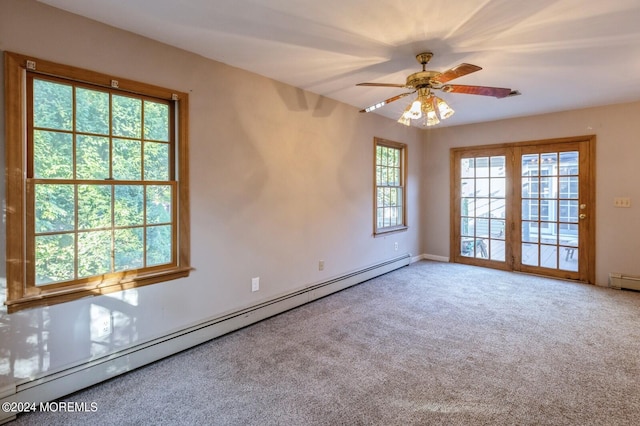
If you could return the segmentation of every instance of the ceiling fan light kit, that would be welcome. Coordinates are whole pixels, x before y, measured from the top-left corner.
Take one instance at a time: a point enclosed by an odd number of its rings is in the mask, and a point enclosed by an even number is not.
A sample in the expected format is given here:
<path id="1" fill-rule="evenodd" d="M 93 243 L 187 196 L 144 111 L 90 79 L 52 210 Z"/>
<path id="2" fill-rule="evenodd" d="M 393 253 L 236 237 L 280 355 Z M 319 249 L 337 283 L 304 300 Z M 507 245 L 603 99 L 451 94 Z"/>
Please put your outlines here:
<path id="1" fill-rule="evenodd" d="M 482 69 L 481 67 L 471 64 L 463 63 L 444 72 L 426 70 L 426 65 L 433 56 L 432 52 L 424 52 L 415 56 L 417 60 L 422 66 L 422 71 L 411 74 L 407 77 L 405 84 L 372 83 L 361 83 L 357 86 L 369 86 L 407 88 L 412 90 L 377 103 L 362 110 L 359 112 L 371 112 L 399 99 L 417 92 L 418 96 L 405 110 L 398 120 L 400 124 L 411 126 L 411 120 L 417 120 L 424 117 L 423 126 L 432 126 L 452 116 L 455 111 L 442 99 L 432 94 L 430 90 L 441 90 L 446 93 L 452 93 L 473 94 L 501 98 L 520 93 L 508 88 L 502 88 L 483 86 L 477 86 L 445 84 L 452 80 Z"/>

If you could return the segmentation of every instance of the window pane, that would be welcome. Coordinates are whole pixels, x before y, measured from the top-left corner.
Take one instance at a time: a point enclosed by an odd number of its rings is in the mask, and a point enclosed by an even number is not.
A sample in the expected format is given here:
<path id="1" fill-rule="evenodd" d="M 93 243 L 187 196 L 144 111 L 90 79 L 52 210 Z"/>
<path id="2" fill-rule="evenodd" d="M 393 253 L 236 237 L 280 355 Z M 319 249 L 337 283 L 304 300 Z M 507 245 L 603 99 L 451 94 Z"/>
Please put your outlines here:
<path id="1" fill-rule="evenodd" d="M 578 271 L 578 267 L 579 251 L 577 248 L 569 247 L 562 247 L 560 258 L 560 262 L 559 269 L 573 271 Z"/>
<path id="2" fill-rule="evenodd" d="M 140 99 L 116 95 L 112 96 L 112 131 L 114 136 L 137 138 L 141 138 L 141 107 L 142 103 Z"/>
<path id="3" fill-rule="evenodd" d="M 506 210 L 506 204 L 505 199 L 490 199 L 490 217 L 497 218 L 505 218 Z"/>
<path id="4" fill-rule="evenodd" d="M 76 129 L 78 132 L 91 133 L 105 135 L 109 135 L 109 93 L 78 87 L 76 90 Z"/>
<path id="5" fill-rule="evenodd" d="M 73 134 L 49 131 L 34 130 L 34 151 L 33 155 L 34 167 L 34 177 L 45 179 L 69 179 L 73 178 Z"/>
<path id="6" fill-rule="evenodd" d="M 489 220 L 487 219 L 476 219 L 476 235 L 478 236 L 487 237 L 489 234 Z"/>
<path id="7" fill-rule="evenodd" d="M 538 246 L 534 244 L 530 244 L 522 243 L 522 264 L 534 266 L 538 266 Z"/>
<path id="8" fill-rule="evenodd" d="M 158 180 L 165 181 L 169 180 L 169 145 L 164 143 L 146 142 L 144 144 L 144 180 Z"/>
<path id="9" fill-rule="evenodd" d="M 477 157 L 476 160 L 475 164 L 476 168 L 475 171 L 476 177 L 488 177 L 489 175 L 489 158 L 487 157 Z"/>
<path id="10" fill-rule="evenodd" d="M 84 135 L 78 135 L 76 139 L 76 169 L 77 179 L 86 179 L 103 180 L 110 177 L 109 170 L 109 139 L 105 137 L 90 136 Z"/>
<path id="11" fill-rule="evenodd" d="M 505 240 L 496 240 L 492 239 L 490 242 L 490 256 L 491 260 L 500 261 L 505 262 Z"/>
<path id="12" fill-rule="evenodd" d="M 66 234 L 38 236 L 35 239 L 35 285 L 42 285 L 62 281 L 67 281 L 74 278 L 74 234 Z"/>
<path id="13" fill-rule="evenodd" d="M 487 244 L 485 240 L 478 237 L 475 241 L 475 257 L 480 258 L 488 258 L 488 249 Z"/>
<path id="14" fill-rule="evenodd" d="M 473 236 L 474 234 L 474 221 L 472 218 L 464 217 L 462 218 L 461 219 L 461 235 L 464 236 Z"/>
<path id="15" fill-rule="evenodd" d="M 559 197 L 562 198 L 577 199 L 579 191 L 578 177 L 559 177 Z"/>
<path id="16" fill-rule="evenodd" d="M 398 168 L 394 168 L 393 170 L 392 168 L 392 178 L 390 183 L 393 185 L 398 186 L 400 185 L 400 171 Z"/>
<path id="17" fill-rule="evenodd" d="M 389 188 L 389 192 L 390 196 L 389 205 L 392 206 L 396 206 L 398 205 L 399 193 L 399 188 Z"/>
<path id="18" fill-rule="evenodd" d="M 506 196 L 506 178 L 492 178 L 490 181 L 490 193 L 492 197 L 498 197 L 502 198 Z"/>
<path id="19" fill-rule="evenodd" d="M 147 228 L 147 266 L 170 263 L 172 259 L 171 246 L 172 248 L 172 242 L 171 225 L 165 225 L 163 226 L 154 226 Z"/>
<path id="20" fill-rule="evenodd" d="M 558 154 L 556 153 L 542 153 L 540 159 L 541 163 L 540 164 L 541 168 L 544 168 L 550 170 L 548 171 L 553 171 L 558 162 Z M 547 174 L 551 174 L 553 173 L 549 173 Z"/>
<path id="21" fill-rule="evenodd" d="M 475 216 L 475 199 L 473 198 L 463 198 L 461 204 L 461 211 L 463 216 Z"/>
<path id="22" fill-rule="evenodd" d="M 568 201 L 560 201 L 560 221 L 565 222 L 569 222 L 578 223 L 578 201 Z"/>
<path id="23" fill-rule="evenodd" d="M 579 162 L 578 160 L 579 156 L 579 152 L 573 151 L 571 152 L 564 152 L 560 153 L 559 172 L 560 175 L 578 175 L 579 166 Z"/>
<path id="24" fill-rule="evenodd" d="M 144 139 L 169 142 L 169 105 L 145 100 L 144 103 Z"/>
<path id="25" fill-rule="evenodd" d="M 540 245 L 540 266 L 550 268 L 557 268 L 557 249 L 555 246 L 545 245 Z"/>
<path id="26" fill-rule="evenodd" d="M 539 155 L 537 154 L 529 154 L 527 155 L 522 155 L 522 176 L 538 175 Z"/>
<path id="27" fill-rule="evenodd" d="M 142 162 L 141 158 L 141 142 L 133 140 L 117 139 L 113 139 L 113 178 L 117 180 L 141 180 L 141 166 Z"/>
<path id="28" fill-rule="evenodd" d="M 75 216 L 74 218 L 75 204 L 74 189 L 73 185 L 63 184 L 37 184 L 35 187 L 35 229 L 37 233 L 64 231 L 69 231 L 74 229 L 75 225 Z"/>
<path id="29" fill-rule="evenodd" d="M 115 271 L 120 271 L 140 268 L 143 266 L 144 252 L 144 247 L 143 228 L 127 228 L 125 229 L 116 229 L 114 232 L 114 257 L 115 263 L 114 267 Z"/>
<path id="30" fill-rule="evenodd" d="M 500 239 L 504 239 L 505 220 L 500 220 L 492 219 L 490 222 L 490 229 L 491 233 L 490 234 L 492 238 Z"/>
<path id="31" fill-rule="evenodd" d="M 474 177 L 475 162 L 475 158 L 466 158 L 461 160 L 461 177 L 463 178 L 468 177 L 470 178 Z"/>
<path id="32" fill-rule="evenodd" d="M 401 151 L 398 149 L 394 149 L 394 167 L 399 168 L 400 168 L 401 164 Z"/>
<path id="33" fill-rule="evenodd" d="M 473 197 L 475 194 L 475 179 L 462 179 L 461 182 L 461 188 L 462 196 L 468 196 Z"/>
<path id="34" fill-rule="evenodd" d="M 489 195 L 489 179 L 485 178 L 481 178 L 483 179 L 476 179 L 476 197 L 488 197 Z"/>
<path id="35" fill-rule="evenodd" d="M 34 79 L 33 84 L 33 118 L 34 126 L 43 128 L 63 130 L 73 130 L 73 107 L 72 86 L 38 79 Z"/>
<path id="36" fill-rule="evenodd" d="M 461 238 L 461 255 L 468 257 L 473 257 L 475 254 L 475 243 L 474 245 L 475 240 L 472 238 L 463 238 L 465 237 Z"/>
<path id="37" fill-rule="evenodd" d="M 522 221 L 522 242 L 532 242 L 534 243 L 539 241 L 537 223 L 528 221 Z"/>
<path id="38" fill-rule="evenodd" d="M 540 224 L 541 228 L 541 242 L 549 244 L 558 244 L 558 236 L 555 232 L 556 224 L 553 222 L 543 222 Z"/>
<path id="39" fill-rule="evenodd" d="M 497 156 L 495 157 L 490 157 L 490 176 L 492 177 L 505 176 L 505 166 L 506 156 Z"/>
<path id="40" fill-rule="evenodd" d="M 557 186 L 556 187 L 557 178 L 553 177 L 545 177 L 540 179 L 540 198 L 555 198 L 554 190 Z"/>
<path id="41" fill-rule="evenodd" d="M 147 223 L 151 224 L 166 223 L 170 223 L 172 216 L 172 208 L 171 185 L 152 185 L 147 187 L 146 206 Z"/>
<path id="42" fill-rule="evenodd" d="M 78 229 L 94 229 L 111 227 L 111 185 L 78 185 Z"/>
<path id="43" fill-rule="evenodd" d="M 114 214 L 114 220 L 115 226 L 129 226 L 142 225 L 144 222 L 143 211 L 144 213 L 144 187 L 141 185 L 115 185 L 115 191 Z"/>
<path id="44" fill-rule="evenodd" d="M 404 206 L 400 205 L 396 208 L 396 218 L 395 225 L 402 225 L 403 221 L 403 207 Z"/>
<path id="45" fill-rule="evenodd" d="M 383 204 L 384 198 L 383 189 L 381 188 L 377 188 L 376 191 L 377 196 L 376 197 L 376 207 L 381 207 Z"/>
<path id="46" fill-rule="evenodd" d="M 78 274 L 79 278 L 104 274 L 111 272 L 111 230 L 103 231 L 83 232 L 78 235 Z"/>
<path id="47" fill-rule="evenodd" d="M 379 178 L 378 185 L 385 186 L 388 184 L 388 168 L 386 167 L 380 167 L 380 173 Z"/>
<path id="48" fill-rule="evenodd" d="M 557 220 L 557 216 L 558 202 L 557 200 L 541 200 L 541 220 L 552 221 Z"/>

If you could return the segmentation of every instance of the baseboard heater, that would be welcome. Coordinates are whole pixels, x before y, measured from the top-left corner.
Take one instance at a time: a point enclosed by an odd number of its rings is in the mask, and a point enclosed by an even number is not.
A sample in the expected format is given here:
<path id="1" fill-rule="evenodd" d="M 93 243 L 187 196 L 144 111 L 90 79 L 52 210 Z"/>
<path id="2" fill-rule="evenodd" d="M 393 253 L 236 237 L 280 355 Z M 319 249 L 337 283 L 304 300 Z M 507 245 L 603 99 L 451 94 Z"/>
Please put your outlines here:
<path id="1" fill-rule="evenodd" d="M 617 273 L 609 273 L 609 284 L 611 288 L 620 289 L 628 289 L 633 290 L 640 291 L 640 276 L 636 276 L 628 275 Z"/>
<path id="2" fill-rule="evenodd" d="M 411 256 L 409 254 L 385 261 L 318 283 L 310 285 L 302 289 L 241 310 L 205 321 L 201 323 L 164 336 L 120 351 L 62 371 L 35 378 L 26 382 L 6 387 L 0 389 L 0 403 L 9 402 L 26 402 L 39 404 L 49 402 L 148 364 L 241 328 L 347 288 L 408 265 L 412 262 Z M 0 410 L 0 425 L 15 418 L 15 414 Z"/>

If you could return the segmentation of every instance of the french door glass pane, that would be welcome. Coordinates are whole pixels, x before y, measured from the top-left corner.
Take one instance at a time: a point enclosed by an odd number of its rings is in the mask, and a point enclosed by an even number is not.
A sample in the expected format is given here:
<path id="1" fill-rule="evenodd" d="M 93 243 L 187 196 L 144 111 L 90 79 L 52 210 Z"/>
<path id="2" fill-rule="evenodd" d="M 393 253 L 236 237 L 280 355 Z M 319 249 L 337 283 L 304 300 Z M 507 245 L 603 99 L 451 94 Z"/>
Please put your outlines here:
<path id="1" fill-rule="evenodd" d="M 487 259 L 505 262 L 505 199 L 506 195 L 505 156 L 491 156 L 487 157 L 467 158 L 461 159 L 461 228 L 460 251 L 461 256 Z"/>
<path id="2" fill-rule="evenodd" d="M 579 212 L 578 195 L 578 170 L 579 156 L 577 151 L 568 152 L 550 152 L 521 155 L 522 217 L 522 264 L 561 270 L 578 271 L 577 245 Z"/>
<path id="3" fill-rule="evenodd" d="M 490 244 L 489 251 L 491 256 L 491 260 L 500 261 L 505 262 L 505 240 L 499 241 L 501 240 L 491 239 Z"/>

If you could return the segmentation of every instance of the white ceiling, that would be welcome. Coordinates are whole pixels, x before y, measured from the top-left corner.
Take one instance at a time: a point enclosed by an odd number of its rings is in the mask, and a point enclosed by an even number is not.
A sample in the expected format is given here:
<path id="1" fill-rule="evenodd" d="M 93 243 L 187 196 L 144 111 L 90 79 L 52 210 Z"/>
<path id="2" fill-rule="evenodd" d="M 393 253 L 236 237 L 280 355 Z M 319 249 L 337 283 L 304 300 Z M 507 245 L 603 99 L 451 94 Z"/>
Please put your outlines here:
<path id="1" fill-rule="evenodd" d="M 435 53 L 427 69 L 442 71 L 464 62 L 481 66 L 483 70 L 454 80 L 455 84 L 507 87 L 520 91 L 522 96 L 500 98 L 438 92 L 456 111 L 455 115 L 438 126 L 455 125 L 640 100 L 640 0 L 589 1 L 583 0 L 197 0 L 39 0 L 44 3 L 196 53 L 361 108 L 408 90 L 399 88 L 355 87 L 361 82 L 405 83 L 406 76 L 421 69 L 414 56 L 423 51 Z M 412 96 L 386 106 L 374 112 L 397 120 Z"/>

